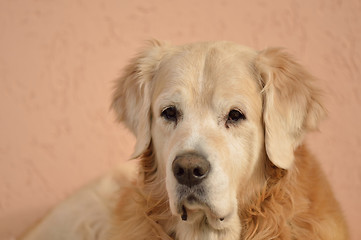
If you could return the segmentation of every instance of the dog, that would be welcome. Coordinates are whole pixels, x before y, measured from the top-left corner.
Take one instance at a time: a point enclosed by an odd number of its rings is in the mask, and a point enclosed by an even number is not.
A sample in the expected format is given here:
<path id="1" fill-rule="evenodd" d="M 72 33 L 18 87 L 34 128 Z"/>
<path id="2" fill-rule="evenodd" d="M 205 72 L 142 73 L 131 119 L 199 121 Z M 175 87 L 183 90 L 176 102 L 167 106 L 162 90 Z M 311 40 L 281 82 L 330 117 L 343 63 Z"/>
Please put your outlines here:
<path id="1" fill-rule="evenodd" d="M 205 42 L 176 46 L 152 40 L 147 48 L 134 58 L 117 81 L 111 106 L 115 111 L 117 119 L 122 122 L 133 132 L 137 139 L 131 163 L 124 164 L 115 171 L 80 191 L 57 207 L 31 231 L 26 235 L 25 240 L 60 239 L 75 239 L 140 240 L 144 239 L 211 240 L 312 239 L 337 240 L 348 239 L 347 227 L 338 203 L 334 197 L 331 188 L 317 162 L 307 149 L 303 141 L 306 133 L 317 129 L 319 122 L 325 115 L 325 110 L 320 101 L 322 93 L 314 86 L 314 78 L 288 54 L 282 49 L 274 48 L 258 51 L 229 42 Z"/>

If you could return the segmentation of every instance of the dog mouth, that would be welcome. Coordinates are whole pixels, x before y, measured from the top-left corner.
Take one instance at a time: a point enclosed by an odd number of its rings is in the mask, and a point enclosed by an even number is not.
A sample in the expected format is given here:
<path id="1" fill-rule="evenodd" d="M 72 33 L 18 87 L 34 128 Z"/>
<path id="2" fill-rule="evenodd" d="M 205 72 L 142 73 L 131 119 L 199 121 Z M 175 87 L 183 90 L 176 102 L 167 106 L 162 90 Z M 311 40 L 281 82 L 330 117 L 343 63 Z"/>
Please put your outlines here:
<path id="1" fill-rule="evenodd" d="M 227 216 L 218 213 L 214 207 L 208 202 L 204 196 L 199 196 L 195 193 L 189 193 L 188 195 L 184 196 L 181 201 L 179 201 L 177 209 L 182 221 L 192 223 L 199 221 L 203 221 L 207 223 L 215 228 L 220 228 L 220 224 L 225 221 Z"/>
<path id="2" fill-rule="evenodd" d="M 221 216 L 217 216 L 208 206 L 204 204 L 204 206 L 199 206 L 201 205 L 197 199 L 192 195 L 187 198 L 187 202 L 183 204 L 181 204 L 181 218 L 183 221 L 187 221 L 188 219 L 188 214 L 191 213 L 204 210 L 206 215 L 209 213 L 208 215 L 213 216 L 211 217 L 220 221 L 224 221 L 225 218 Z M 209 211 L 205 211 L 205 209 L 206 207 L 208 210 Z"/>
<path id="3" fill-rule="evenodd" d="M 195 214 L 195 213 L 204 211 L 205 208 L 210 208 L 207 206 L 208 204 L 201 200 L 193 194 L 191 194 L 185 198 L 181 203 L 180 201 L 179 210 L 180 214 L 183 221 L 187 221 L 188 219 L 188 215 L 191 214 Z"/>

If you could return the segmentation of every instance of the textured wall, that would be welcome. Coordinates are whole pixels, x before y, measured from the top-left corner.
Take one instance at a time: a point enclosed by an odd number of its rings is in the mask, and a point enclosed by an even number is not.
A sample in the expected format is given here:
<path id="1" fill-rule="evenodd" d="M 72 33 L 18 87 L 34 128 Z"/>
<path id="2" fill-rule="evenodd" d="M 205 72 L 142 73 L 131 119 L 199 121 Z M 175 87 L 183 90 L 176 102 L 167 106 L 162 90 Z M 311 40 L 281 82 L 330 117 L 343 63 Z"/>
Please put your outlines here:
<path id="1" fill-rule="evenodd" d="M 244 1 L 217 0 L 181 1 L 151 0 L 145 1 L 96 0 L 92 1 L 76 0 L 48 1 L 44 0 L 12 1 L 0 0 L 0 239 L 10 239 L 40 217 L 51 207 L 80 186 L 103 173 L 117 162 L 128 158 L 134 143 L 134 138 L 124 129 L 113 122 L 114 117 L 109 108 L 112 81 L 145 40 L 153 37 L 179 43 L 202 40 L 230 40 L 260 49 L 270 46 L 281 46 L 286 48 L 298 58 L 312 73 L 320 78 L 319 84 L 326 92 L 325 102 L 329 110 L 329 118 L 323 122 L 320 132 L 309 137 L 311 148 L 321 161 L 347 217 L 354 240 L 361 235 L 359 224 L 361 217 L 360 195 L 361 191 L 361 68 L 361 0 L 325 0 L 313 1 L 266 0 Z"/>

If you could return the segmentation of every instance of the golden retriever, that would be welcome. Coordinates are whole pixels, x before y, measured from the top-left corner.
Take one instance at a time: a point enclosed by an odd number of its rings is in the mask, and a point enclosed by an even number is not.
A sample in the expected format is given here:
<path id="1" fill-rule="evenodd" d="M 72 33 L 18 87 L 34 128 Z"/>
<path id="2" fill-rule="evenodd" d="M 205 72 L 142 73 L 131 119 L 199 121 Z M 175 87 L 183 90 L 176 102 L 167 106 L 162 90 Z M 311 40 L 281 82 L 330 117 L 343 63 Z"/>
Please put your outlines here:
<path id="1" fill-rule="evenodd" d="M 316 129 L 325 112 L 320 102 L 320 91 L 314 87 L 313 77 L 281 49 L 269 49 L 257 51 L 229 42 L 207 42 L 176 46 L 152 41 L 150 46 L 133 59 L 122 77 L 117 80 L 112 105 L 118 117 L 135 135 L 137 139 L 133 158 L 138 159 L 133 166 L 124 165 L 118 170 L 80 191 L 55 209 L 24 238 L 28 240 L 59 239 L 153 240 L 157 239 L 198 240 L 312 239 L 335 240 L 348 239 L 347 228 L 338 204 L 318 164 L 303 143 L 305 133 Z"/>

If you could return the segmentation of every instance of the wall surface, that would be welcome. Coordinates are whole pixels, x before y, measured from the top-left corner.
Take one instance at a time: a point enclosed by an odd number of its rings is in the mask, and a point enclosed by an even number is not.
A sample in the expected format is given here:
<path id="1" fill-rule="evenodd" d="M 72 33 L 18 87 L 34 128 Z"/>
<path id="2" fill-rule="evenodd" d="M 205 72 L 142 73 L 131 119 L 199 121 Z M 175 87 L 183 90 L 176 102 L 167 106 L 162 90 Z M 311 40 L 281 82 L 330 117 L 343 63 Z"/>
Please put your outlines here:
<path id="1" fill-rule="evenodd" d="M 361 55 L 361 0 L 316 0 L 299 1 L 279 0 L 269 1 L 207 0 L 189 1 L 161 0 L 135 1 L 115 0 L 62 0 L 48 1 L 44 0 L 12 1 L 0 0 L 0 239 L 12 239 L 52 207 L 82 185 L 104 173 L 115 164 L 128 158 L 134 145 L 134 137 L 125 129 L 114 122 L 114 116 L 109 110 L 112 82 L 119 74 L 121 69 L 143 44 L 146 39 L 157 38 L 177 44 L 207 40 L 230 40 L 259 49 L 271 46 L 281 46 L 289 51 L 319 79 L 319 86 L 326 91 L 325 101 L 330 116 L 322 124 L 319 132 L 308 136 L 309 146 L 321 162 L 346 215 L 353 238 L 358 240 L 361 235 L 359 224 L 361 220 Z"/>

